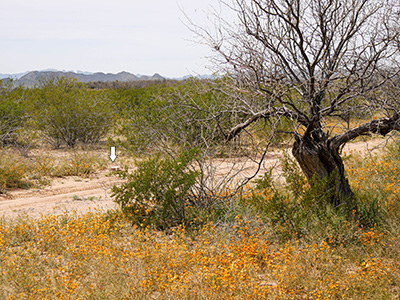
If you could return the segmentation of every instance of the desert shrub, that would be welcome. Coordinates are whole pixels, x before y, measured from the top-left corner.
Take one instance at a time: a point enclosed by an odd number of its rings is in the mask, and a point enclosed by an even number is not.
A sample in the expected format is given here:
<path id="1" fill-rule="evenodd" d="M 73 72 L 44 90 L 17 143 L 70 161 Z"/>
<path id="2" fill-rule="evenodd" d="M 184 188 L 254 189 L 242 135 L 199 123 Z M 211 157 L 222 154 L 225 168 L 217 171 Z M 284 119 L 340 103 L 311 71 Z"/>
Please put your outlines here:
<path id="1" fill-rule="evenodd" d="M 27 167 L 24 161 L 18 156 L 14 155 L 8 151 L 2 151 L 0 154 L 0 194 L 5 193 L 7 188 L 25 188 L 29 186 L 29 182 L 26 179 Z"/>
<path id="2" fill-rule="evenodd" d="M 360 227 L 365 228 L 371 228 L 378 225 L 385 225 L 387 217 L 387 210 L 383 208 L 383 199 L 378 196 L 374 191 L 362 190 L 356 190 L 355 195 L 353 202 L 353 206 L 352 213 L 360 226 Z"/>
<path id="3" fill-rule="evenodd" d="M 31 177 L 38 179 L 43 176 L 48 177 L 53 177 L 76 176 L 86 177 L 94 173 L 96 170 L 104 168 L 107 162 L 105 158 L 95 154 L 72 152 L 67 156 L 57 159 L 53 157 L 44 155 L 35 157 L 33 160 L 29 170 Z"/>
<path id="4" fill-rule="evenodd" d="M 357 211 L 360 215 L 360 221 L 366 228 L 375 225 L 387 225 L 387 223 L 399 218 L 398 210 L 399 212 L 400 178 L 400 149 L 398 141 L 394 141 L 388 145 L 384 152 L 378 155 L 371 155 L 367 157 L 362 157 L 357 153 L 352 153 L 346 157 L 346 168 L 350 183 L 356 195 L 355 204 Z"/>
<path id="5" fill-rule="evenodd" d="M 269 221 L 276 236 L 282 241 L 287 241 L 293 239 L 301 239 L 310 242 L 320 242 L 329 239 L 330 243 L 339 244 L 354 242 L 358 235 L 356 223 L 352 221 L 348 221 L 346 213 L 335 209 L 327 201 L 319 201 L 314 197 L 310 197 L 302 198 L 301 201 L 294 201 L 290 196 L 277 193 L 273 193 L 266 197 L 258 195 L 252 197 L 251 203 L 257 207 L 260 214 Z"/>
<path id="6" fill-rule="evenodd" d="M 127 149 L 135 153 L 146 153 L 156 150 L 162 150 L 166 144 L 176 147 L 192 148 L 193 147 L 214 148 L 208 152 L 212 155 L 218 154 L 213 151 L 215 147 L 221 148 L 225 137 L 222 128 L 232 128 L 232 116 L 226 112 L 215 111 L 223 108 L 230 99 L 229 97 L 215 89 L 213 84 L 206 81 L 192 79 L 167 86 L 163 85 L 113 92 L 117 108 L 123 115 L 120 126 L 116 130 L 116 135 L 123 137 L 119 142 Z"/>
<path id="7" fill-rule="evenodd" d="M 13 88 L 11 81 L 9 84 L 0 82 L 0 144 L 4 146 L 4 145 L 13 144 L 19 142 L 18 136 L 18 132 L 22 129 L 26 121 L 24 105 L 25 105 L 25 96 L 23 88 Z"/>
<path id="8" fill-rule="evenodd" d="M 311 242 L 320 242 L 325 241 L 335 245 L 359 242 L 360 230 L 382 224 L 385 214 L 379 203 L 379 198 L 363 193 L 356 193 L 354 199 L 337 207 L 333 206 L 329 200 L 334 191 L 326 190 L 327 181 L 335 177 L 317 181 L 309 185 L 294 161 L 287 157 L 282 160 L 283 174 L 286 180 L 286 185 L 280 185 L 272 180 L 271 174 L 266 174 L 262 179 L 258 181 L 252 194 L 245 202 L 250 205 L 267 220 L 270 222 L 277 236 L 284 241 L 296 238 Z"/>
<path id="9" fill-rule="evenodd" d="M 191 217 L 187 215 L 189 199 L 194 196 L 191 192 L 191 188 L 196 184 L 196 177 L 200 174 L 188 168 L 194 157 L 196 152 L 192 150 L 180 154 L 176 159 L 168 158 L 164 158 L 159 154 L 152 158 L 137 162 L 137 168 L 133 173 L 129 173 L 127 169 L 123 171 L 118 172 L 119 176 L 127 180 L 126 182 L 119 186 L 112 187 L 112 195 L 120 206 L 125 215 L 135 223 L 145 226 L 150 225 L 160 229 L 167 229 L 178 224 L 187 223 Z"/>
<path id="10" fill-rule="evenodd" d="M 79 140 L 85 144 L 98 142 L 110 129 L 113 119 L 113 113 L 110 102 L 105 93 L 98 91 L 91 91 L 85 88 L 83 84 L 77 82 L 71 79 L 62 78 L 55 80 L 51 80 L 43 82 L 41 87 L 36 88 L 32 93 L 35 121 L 37 127 L 42 133 L 47 141 L 57 148 L 64 144 L 69 147 L 73 148 Z"/>
<path id="11" fill-rule="evenodd" d="M 93 158 L 89 157 L 85 155 L 79 154 L 74 153 L 62 164 L 55 169 L 54 175 L 62 177 L 63 176 L 82 176 L 80 175 L 86 176 L 94 172 Z"/>
<path id="12" fill-rule="evenodd" d="M 400 160 L 400 139 L 398 135 L 397 138 L 387 146 L 384 153 L 385 160 L 393 165 L 397 165 L 398 167 Z M 400 174 L 397 173 L 393 175 L 399 176 Z"/>
<path id="13" fill-rule="evenodd" d="M 55 159 L 49 156 L 39 156 L 37 157 L 36 157 L 33 163 L 32 170 L 33 175 L 37 177 L 44 176 L 53 176 L 55 168 Z"/>
<path id="14" fill-rule="evenodd" d="M 80 153 L 74 152 L 68 157 L 63 161 L 53 166 L 53 170 L 51 174 L 53 176 L 59 177 L 68 176 L 88 176 L 94 173 L 98 169 L 104 167 L 105 163 L 105 159 L 100 157 L 97 155 L 89 155 L 86 153 Z"/>

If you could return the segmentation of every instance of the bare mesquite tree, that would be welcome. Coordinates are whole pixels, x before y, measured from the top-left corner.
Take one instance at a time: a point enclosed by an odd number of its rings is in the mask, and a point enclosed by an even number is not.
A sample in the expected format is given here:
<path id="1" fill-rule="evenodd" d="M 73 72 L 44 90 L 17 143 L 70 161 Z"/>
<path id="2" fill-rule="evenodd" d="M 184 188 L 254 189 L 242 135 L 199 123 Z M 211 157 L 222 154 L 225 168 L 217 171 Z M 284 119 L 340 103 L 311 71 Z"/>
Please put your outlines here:
<path id="1" fill-rule="evenodd" d="M 342 147 L 348 142 L 362 135 L 377 134 L 384 136 L 394 130 L 400 130 L 400 110 L 396 99 L 391 99 L 388 93 L 398 86 L 399 38 L 399 1 L 351 0 L 234 0 L 223 5 L 236 12 L 237 22 L 228 22 L 218 13 L 210 17 L 214 22 L 212 27 L 190 25 L 203 42 L 212 47 L 217 54 L 214 58 L 220 72 L 228 76 L 234 84 L 224 92 L 232 95 L 231 112 L 240 117 L 236 125 L 224 132 L 227 142 L 236 139 L 259 121 L 286 118 L 294 122 L 292 152 L 303 172 L 309 180 L 329 178 L 327 189 L 334 191 L 331 201 L 335 206 L 354 196 L 345 175 L 344 163 L 340 155 Z M 347 129 L 338 133 L 327 125 L 331 120 L 347 120 Z M 348 119 L 355 114 L 362 117 L 364 124 L 355 124 Z M 234 93 L 243 90 L 250 91 L 253 96 L 243 93 Z"/>

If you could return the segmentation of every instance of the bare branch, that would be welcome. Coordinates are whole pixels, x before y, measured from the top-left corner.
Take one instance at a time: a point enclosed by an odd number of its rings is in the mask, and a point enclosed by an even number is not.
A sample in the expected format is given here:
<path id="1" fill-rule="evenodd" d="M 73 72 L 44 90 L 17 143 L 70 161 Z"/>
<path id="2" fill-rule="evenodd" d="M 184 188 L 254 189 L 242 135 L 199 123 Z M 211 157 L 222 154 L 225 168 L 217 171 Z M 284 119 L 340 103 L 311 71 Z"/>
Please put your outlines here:
<path id="1" fill-rule="evenodd" d="M 241 131 L 245 129 L 252 124 L 261 118 L 268 118 L 271 116 L 271 112 L 267 110 L 263 111 L 262 111 L 253 115 L 244 122 L 237 125 L 233 128 L 231 130 L 226 139 L 227 142 L 231 141 L 232 139 L 238 135 Z"/>
<path id="2" fill-rule="evenodd" d="M 372 122 L 367 123 L 348 131 L 342 135 L 336 136 L 330 140 L 334 148 L 338 149 L 339 147 L 356 138 L 363 135 L 367 135 L 371 133 L 378 134 L 385 136 L 393 130 L 400 131 L 400 111 L 398 111 L 390 118 L 383 118 L 371 121 Z"/>

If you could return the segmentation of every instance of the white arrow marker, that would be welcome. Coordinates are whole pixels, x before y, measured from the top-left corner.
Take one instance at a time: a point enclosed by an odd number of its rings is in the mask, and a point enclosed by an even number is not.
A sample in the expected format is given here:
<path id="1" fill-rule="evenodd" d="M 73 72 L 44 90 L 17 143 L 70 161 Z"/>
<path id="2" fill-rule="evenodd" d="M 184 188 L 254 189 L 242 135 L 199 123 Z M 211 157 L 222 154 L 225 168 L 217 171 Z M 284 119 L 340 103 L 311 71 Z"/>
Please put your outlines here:
<path id="1" fill-rule="evenodd" d="M 117 157 L 116 152 L 116 150 L 114 146 L 111 147 L 111 152 L 109 156 L 112 162 L 114 162 Z"/>

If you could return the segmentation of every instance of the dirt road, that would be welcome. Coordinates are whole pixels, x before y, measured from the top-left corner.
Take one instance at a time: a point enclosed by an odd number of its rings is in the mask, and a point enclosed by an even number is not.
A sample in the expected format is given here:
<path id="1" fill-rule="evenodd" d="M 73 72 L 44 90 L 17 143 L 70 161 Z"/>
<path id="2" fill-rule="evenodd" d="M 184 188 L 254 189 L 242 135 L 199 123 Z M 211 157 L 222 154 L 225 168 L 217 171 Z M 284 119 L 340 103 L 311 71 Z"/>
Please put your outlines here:
<path id="1" fill-rule="evenodd" d="M 38 217 L 42 214 L 51 213 L 56 214 L 60 214 L 66 211 L 71 212 L 75 210 L 80 213 L 93 209 L 108 210 L 106 209 L 117 208 L 110 195 L 111 187 L 115 184 L 123 182 L 117 177 L 107 176 L 110 170 L 100 172 L 89 178 L 74 177 L 55 179 L 50 186 L 45 187 L 41 189 L 19 190 L 10 192 L 8 196 L 0 196 L 0 216 L 9 217 L 15 217 L 19 215 L 28 215 L 32 217 Z M 367 142 L 350 143 L 342 150 L 349 154 L 352 150 L 365 155 L 371 153 L 375 153 L 381 150 L 386 143 L 384 139 L 378 139 Z M 264 166 L 267 167 L 279 163 L 279 152 L 274 152 L 267 156 Z M 222 174 L 231 167 L 225 162 L 218 165 L 218 173 Z M 256 166 L 255 164 L 247 164 L 246 169 L 249 174 L 254 173 Z"/>
<path id="2" fill-rule="evenodd" d="M 8 196 L 0 197 L 0 216 L 11 217 L 27 214 L 33 217 L 38 217 L 42 214 L 49 213 L 59 214 L 67 211 L 71 212 L 75 210 L 79 212 L 85 212 L 91 209 L 96 208 L 105 210 L 116 207 L 110 196 L 112 186 L 122 182 L 119 178 L 107 176 L 110 171 L 103 171 L 93 175 L 89 178 L 72 177 L 55 179 L 51 185 L 40 189 L 20 190 L 10 192 Z"/>

